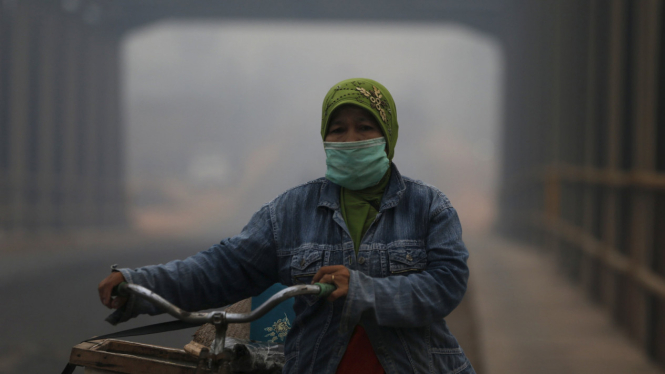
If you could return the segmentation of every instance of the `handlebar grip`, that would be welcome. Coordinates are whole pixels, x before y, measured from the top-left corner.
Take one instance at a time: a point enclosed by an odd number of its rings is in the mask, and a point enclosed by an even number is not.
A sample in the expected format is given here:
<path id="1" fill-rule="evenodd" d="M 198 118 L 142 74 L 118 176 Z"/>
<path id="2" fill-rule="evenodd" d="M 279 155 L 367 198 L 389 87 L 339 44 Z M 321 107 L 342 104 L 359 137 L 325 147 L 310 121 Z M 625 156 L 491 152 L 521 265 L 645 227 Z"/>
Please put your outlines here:
<path id="1" fill-rule="evenodd" d="M 315 285 L 319 286 L 321 290 L 320 291 L 318 295 L 319 298 L 325 298 L 327 297 L 333 292 L 337 289 L 336 285 L 327 283 L 315 283 Z"/>
<path id="2" fill-rule="evenodd" d="M 120 296 L 124 297 L 130 295 L 128 291 L 127 292 L 127 287 L 128 283 L 126 282 L 122 282 L 112 288 L 111 296 Z"/>

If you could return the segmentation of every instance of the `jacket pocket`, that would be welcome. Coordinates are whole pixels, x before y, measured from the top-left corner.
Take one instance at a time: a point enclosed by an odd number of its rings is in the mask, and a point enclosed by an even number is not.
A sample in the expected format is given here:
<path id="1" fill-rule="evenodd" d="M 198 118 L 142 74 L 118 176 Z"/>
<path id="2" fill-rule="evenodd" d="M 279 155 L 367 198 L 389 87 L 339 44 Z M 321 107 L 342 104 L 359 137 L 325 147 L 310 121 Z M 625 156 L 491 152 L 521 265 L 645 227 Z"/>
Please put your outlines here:
<path id="1" fill-rule="evenodd" d="M 447 374 L 460 374 L 475 373 L 470 363 L 461 348 L 443 349 L 437 349 L 432 349 L 434 368 L 434 372 L 439 372 Z"/>
<path id="2" fill-rule="evenodd" d="M 389 269 L 391 274 L 395 274 L 415 272 L 422 271 L 427 266 L 427 252 L 423 249 L 410 248 L 406 249 L 394 249 L 388 251 L 389 263 Z"/>
<path id="3" fill-rule="evenodd" d="M 319 250 L 307 250 L 305 251 L 298 252 L 293 255 L 291 261 L 291 273 L 294 284 L 309 284 L 314 276 L 322 266 L 323 253 Z"/>

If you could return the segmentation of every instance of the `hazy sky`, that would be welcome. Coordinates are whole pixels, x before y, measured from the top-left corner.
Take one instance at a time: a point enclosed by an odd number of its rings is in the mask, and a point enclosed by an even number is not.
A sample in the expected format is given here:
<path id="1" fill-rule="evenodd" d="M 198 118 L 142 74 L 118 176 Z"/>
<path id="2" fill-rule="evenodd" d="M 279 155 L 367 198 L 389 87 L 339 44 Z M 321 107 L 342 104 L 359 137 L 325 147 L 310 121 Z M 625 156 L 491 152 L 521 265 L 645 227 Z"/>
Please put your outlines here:
<path id="1" fill-rule="evenodd" d="M 497 162 L 496 138 L 498 133 L 502 58 L 499 43 L 483 34 L 459 25 L 418 25 L 382 23 L 268 23 L 262 22 L 176 23 L 168 22 L 138 30 L 127 39 L 124 50 L 125 119 L 128 126 L 128 170 L 132 181 L 184 180 L 190 183 L 208 181 L 234 192 L 243 203 L 236 216 L 245 222 L 250 213 L 288 188 L 325 174 L 325 158 L 319 133 L 322 100 L 329 88 L 340 80 L 357 77 L 373 78 L 383 84 L 391 91 L 396 103 L 400 132 L 394 160 L 402 173 L 437 186 L 455 202 L 456 198 L 464 205 L 470 190 L 488 197 L 493 193 Z"/>

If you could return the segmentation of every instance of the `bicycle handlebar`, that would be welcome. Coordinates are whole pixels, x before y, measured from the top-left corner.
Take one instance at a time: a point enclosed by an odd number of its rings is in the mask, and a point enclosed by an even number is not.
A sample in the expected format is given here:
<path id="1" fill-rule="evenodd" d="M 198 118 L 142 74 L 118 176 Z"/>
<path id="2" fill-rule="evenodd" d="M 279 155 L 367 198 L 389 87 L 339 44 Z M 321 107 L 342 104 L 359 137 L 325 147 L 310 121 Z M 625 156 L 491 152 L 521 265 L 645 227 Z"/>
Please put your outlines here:
<path id="1" fill-rule="evenodd" d="M 221 311 L 201 312 L 188 312 L 179 308 L 152 291 L 139 285 L 123 282 L 114 288 L 114 294 L 121 296 L 129 296 L 129 294 L 133 294 L 146 300 L 161 308 L 169 314 L 174 317 L 191 324 L 220 323 L 221 319 L 224 319 L 226 323 L 245 323 L 254 321 L 263 316 L 277 305 L 289 298 L 301 295 L 316 295 L 320 297 L 328 297 L 336 288 L 335 284 L 320 283 L 316 283 L 312 285 L 299 285 L 288 287 L 280 291 L 271 297 L 257 308 L 249 313 L 229 313 Z"/>
<path id="2" fill-rule="evenodd" d="M 215 338 L 212 343 L 211 348 L 213 356 L 217 359 L 228 359 L 224 354 L 226 328 L 227 330 L 228 323 L 245 323 L 254 321 L 261 317 L 280 303 L 291 297 L 308 294 L 323 297 L 329 296 L 337 287 L 333 284 L 316 283 L 312 285 L 299 285 L 288 287 L 276 293 L 257 308 L 249 313 L 229 313 L 223 310 L 207 312 L 187 312 L 177 307 L 149 289 L 138 285 L 123 282 L 113 288 L 112 295 L 127 296 L 133 294 L 146 300 L 158 306 L 172 316 L 188 323 L 196 325 L 211 323 L 215 325 Z"/>

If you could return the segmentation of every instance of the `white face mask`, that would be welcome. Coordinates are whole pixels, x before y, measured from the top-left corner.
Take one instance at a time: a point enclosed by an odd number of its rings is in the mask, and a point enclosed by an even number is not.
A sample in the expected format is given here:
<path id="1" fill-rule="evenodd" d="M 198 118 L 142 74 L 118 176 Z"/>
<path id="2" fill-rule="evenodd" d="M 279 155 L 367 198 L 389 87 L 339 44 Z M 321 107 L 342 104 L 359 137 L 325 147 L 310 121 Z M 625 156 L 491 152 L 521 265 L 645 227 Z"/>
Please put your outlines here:
<path id="1" fill-rule="evenodd" d="M 385 151 L 386 139 L 383 137 L 368 140 L 352 142 L 324 142 L 324 147 L 326 154 L 326 163 L 327 167 L 326 178 L 335 183 L 350 190 L 359 190 L 376 185 L 386 173 L 390 164 Z"/>

